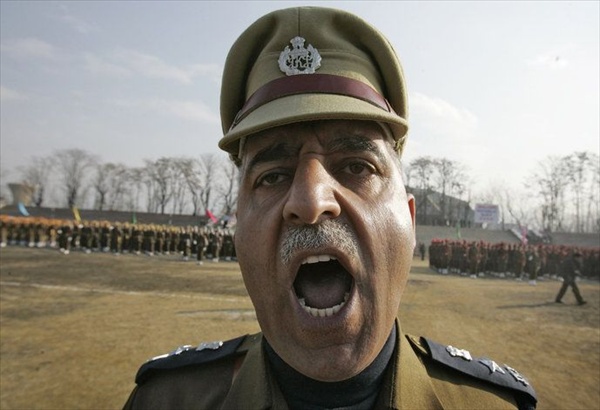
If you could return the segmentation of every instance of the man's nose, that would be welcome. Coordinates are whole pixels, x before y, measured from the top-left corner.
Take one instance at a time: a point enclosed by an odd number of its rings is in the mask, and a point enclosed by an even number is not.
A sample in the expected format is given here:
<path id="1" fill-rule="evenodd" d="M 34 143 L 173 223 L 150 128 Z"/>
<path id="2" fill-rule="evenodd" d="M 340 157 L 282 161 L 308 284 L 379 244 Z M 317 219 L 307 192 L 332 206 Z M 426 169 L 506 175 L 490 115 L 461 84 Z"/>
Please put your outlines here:
<path id="1" fill-rule="evenodd" d="M 341 212 L 341 208 L 336 196 L 336 180 L 325 168 L 319 160 L 313 159 L 298 167 L 294 176 L 289 195 L 283 210 L 283 216 L 286 221 L 297 224 L 316 224 L 326 219 L 333 219 L 339 216 Z"/>

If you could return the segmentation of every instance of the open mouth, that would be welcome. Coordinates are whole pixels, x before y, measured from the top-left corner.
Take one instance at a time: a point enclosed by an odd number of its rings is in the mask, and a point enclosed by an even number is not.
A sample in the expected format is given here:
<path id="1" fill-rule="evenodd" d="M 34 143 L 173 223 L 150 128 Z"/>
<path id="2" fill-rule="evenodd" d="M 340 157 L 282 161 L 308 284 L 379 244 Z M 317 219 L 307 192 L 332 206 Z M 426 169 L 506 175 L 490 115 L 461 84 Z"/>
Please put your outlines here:
<path id="1" fill-rule="evenodd" d="M 301 305 L 306 312 L 315 317 L 327 317 L 332 316 L 339 312 L 348 300 L 353 281 L 352 277 L 349 273 L 339 262 L 335 257 L 327 255 L 309 256 L 304 260 L 301 265 L 294 282 L 294 289 Z"/>

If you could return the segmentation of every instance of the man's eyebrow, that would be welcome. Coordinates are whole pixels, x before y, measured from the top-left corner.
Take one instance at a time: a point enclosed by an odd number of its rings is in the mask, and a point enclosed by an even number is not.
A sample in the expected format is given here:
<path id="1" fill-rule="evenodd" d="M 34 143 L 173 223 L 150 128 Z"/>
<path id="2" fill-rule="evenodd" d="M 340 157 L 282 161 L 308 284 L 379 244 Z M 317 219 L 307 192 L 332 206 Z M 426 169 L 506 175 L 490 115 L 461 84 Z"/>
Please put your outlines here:
<path id="1" fill-rule="evenodd" d="M 295 152 L 289 144 L 283 142 L 267 147 L 261 150 L 255 155 L 251 159 L 248 165 L 247 169 L 252 169 L 260 164 L 284 159 L 283 160 L 292 158 L 297 156 L 297 152 Z"/>
<path id="2" fill-rule="evenodd" d="M 342 135 L 334 138 L 328 142 L 326 147 L 329 152 L 343 152 L 350 153 L 369 152 L 377 156 L 379 160 L 383 161 L 385 157 L 377 145 L 370 139 L 366 137 L 358 135 Z"/>

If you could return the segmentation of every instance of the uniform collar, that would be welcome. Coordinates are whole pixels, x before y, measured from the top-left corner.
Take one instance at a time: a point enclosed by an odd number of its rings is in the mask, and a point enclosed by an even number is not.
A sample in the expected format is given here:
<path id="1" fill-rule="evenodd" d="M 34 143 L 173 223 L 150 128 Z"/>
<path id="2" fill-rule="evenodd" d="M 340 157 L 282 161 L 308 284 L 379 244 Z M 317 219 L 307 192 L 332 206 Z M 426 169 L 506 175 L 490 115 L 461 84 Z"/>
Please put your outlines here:
<path id="1" fill-rule="evenodd" d="M 434 393 L 431 382 L 426 370 L 401 330 L 398 321 L 396 321 L 397 328 L 396 337 L 396 347 L 388 369 L 375 408 L 404 409 L 424 408 L 431 409 L 441 409 L 442 407 Z M 247 354 L 236 378 L 223 404 L 222 409 L 252 408 L 257 409 L 289 409 L 269 369 L 268 360 L 262 346 L 262 335 L 252 336 Z"/>
<path id="2" fill-rule="evenodd" d="M 394 368 L 388 369 L 388 374 L 380 395 L 376 408 L 405 409 L 442 409 L 442 405 L 437 398 L 434 392 L 431 380 L 423 364 L 415 352 L 405 336 L 401 331 L 398 319 L 396 322 L 398 327 L 396 348 L 400 350 L 394 352 L 393 361 Z"/>

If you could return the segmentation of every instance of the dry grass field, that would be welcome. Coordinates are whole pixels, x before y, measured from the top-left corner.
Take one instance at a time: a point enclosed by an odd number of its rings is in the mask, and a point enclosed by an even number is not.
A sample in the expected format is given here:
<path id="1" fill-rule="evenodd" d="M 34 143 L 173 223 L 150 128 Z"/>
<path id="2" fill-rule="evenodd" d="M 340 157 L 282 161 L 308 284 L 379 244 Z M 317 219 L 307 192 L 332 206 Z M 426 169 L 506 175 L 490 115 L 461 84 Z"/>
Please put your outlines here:
<path id="1" fill-rule="evenodd" d="M 72 253 L 68 256 L 52 250 L 9 247 L 0 251 L 0 409 L 119 409 L 133 387 L 133 379 L 139 365 L 152 356 L 169 351 L 180 345 L 230 338 L 259 330 L 236 263 L 207 263 L 203 266 L 181 261 L 172 256 L 150 257 L 123 255 Z M 528 377 L 538 392 L 540 409 L 600 409 L 600 287 L 598 283 L 582 283 L 580 287 L 589 304 L 577 307 L 571 293 L 566 294 L 564 306 L 552 303 L 560 283 L 553 281 L 543 281 L 534 286 L 510 280 L 476 279 L 434 274 L 421 261 L 416 261 L 399 313 L 404 331 L 470 350 L 473 355 L 488 357 L 516 368 Z"/>

